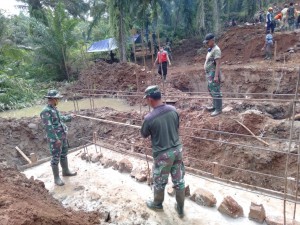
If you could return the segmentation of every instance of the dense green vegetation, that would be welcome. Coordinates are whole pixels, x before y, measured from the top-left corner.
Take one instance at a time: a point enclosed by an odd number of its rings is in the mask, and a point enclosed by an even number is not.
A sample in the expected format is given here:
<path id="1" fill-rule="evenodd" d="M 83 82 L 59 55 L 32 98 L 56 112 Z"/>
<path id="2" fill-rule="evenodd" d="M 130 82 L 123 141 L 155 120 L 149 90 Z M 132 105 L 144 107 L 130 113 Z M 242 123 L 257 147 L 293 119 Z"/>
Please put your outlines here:
<path id="1" fill-rule="evenodd" d="M 42 87 L 46 88 L 52 85 L 42 85 L 42 83 L 54 81 L 71 81 L 76 79 L 81 69 L 88 66 L 90 59 L 94 56 L 86 54 L 86 49 L 92 42 L 115 36 L 119 46 L 118 56 L 121 61 L 127 61 L 129 55 L 128 36 L 138 31 L 142 33 L 145 39 L 150 38 L 152 33 L 157 33 L 163 42 L 167 36 L 173 40 L 197 36 L 202 37 L 208 32 L 219 33 L 228 21 L 232 19 L 242 22 L 253 20 L 256 12 L 273 4 L 283 2 L 278 0 L 155 0 L 62 0 L 58 1 L 48 0 L 18 0 L 24 12 L 16 16 L 5 16 L 4 12 L 0 12 L 0 110 L 4 110 L 27 106 L 34 103 L 36 98 L 40 98 L 44 91 Z"/>

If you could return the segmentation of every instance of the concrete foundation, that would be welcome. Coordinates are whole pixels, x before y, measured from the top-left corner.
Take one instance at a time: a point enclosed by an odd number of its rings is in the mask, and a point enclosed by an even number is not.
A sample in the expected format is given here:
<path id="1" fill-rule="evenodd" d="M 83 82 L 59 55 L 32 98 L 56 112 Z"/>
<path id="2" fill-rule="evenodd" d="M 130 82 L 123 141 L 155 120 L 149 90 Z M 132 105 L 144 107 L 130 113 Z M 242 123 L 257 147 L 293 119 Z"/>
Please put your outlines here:
<path id="1" fill-rule="evenodd" d="M 187 198 L 185 205 L 185 218 L 179 219 L 174 209 L 175 198 L 165 194 L 164 212 L 154 212 L 146 207 L 145 201 L 152 198 L 153 194 L 149 186 L 145 183 L 138 183 L 127 173 L 120 173 L 112 168 L 104 169 L 99 163 L 86 162 L 80 158 L 80 151 L 83 152 L 83 149 L 69 154 L 69 162 L 70 168 L 78 172 L 77 177 L 63 177 L 65 185 L 61 187 L 55 186 L 53 182 L 53 178 L 49 162 L 28 169 L 24 171 L 27 177 L 33 176 L 37 179 L 42 180 L 49 191 L 56 198 L 66 207 L 70 207 L 76 210 L 99 211 L 105 218 L 109 211 L 110 216 L 110 220 L 100 224 L 143 224 L 152 225 L 156 224 L 171 225 L 175 224 L 190 225 L 196 225 L 239 224 L 248 225 L 257 223 L 248 219 L 251 202 L 264 205 L 267 216 L 283 216 L 283 201 L 278 199 L 261 195 L 250 193 L 243 190 L 238 190 L 234 188 L 220 185 L 192 175 L 185 175 L 186 185 L 189 185 L 192 193 L 199 187 L 206 189 L 213 193 L 217 200 L 217 205 L 213 208 L 206 207 L 198 205 Z M 243 207 L 244 213 L 244 217 L 233 219 L 218 212 L 217 209 L 224 197 L 230 195 Z M 101 148 L 104 157 L 119 161 L 126 157 L 133 165 L 133 169 L 137 167 L 147 168 L 146 161 L 123 155 L 107 149 Z M 288 202 L 287 207 L 287 218 L 292 218 L 293 208 L 294 204 Z M 92 145 L 88 147 L 89 153 L 96 153 L 96 147 Z M 296 212 L 296 216 L 298 221 L 300 220 L 300 213 Z M 101 149 L 97 147 L 97 153 Z"/>

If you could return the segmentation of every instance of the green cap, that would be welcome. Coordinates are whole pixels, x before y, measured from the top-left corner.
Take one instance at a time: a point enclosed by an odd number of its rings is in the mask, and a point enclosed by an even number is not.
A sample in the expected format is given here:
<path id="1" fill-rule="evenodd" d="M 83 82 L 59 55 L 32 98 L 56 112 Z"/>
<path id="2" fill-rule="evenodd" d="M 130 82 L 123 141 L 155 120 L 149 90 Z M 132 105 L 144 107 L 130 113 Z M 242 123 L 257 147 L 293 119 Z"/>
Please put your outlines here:
<path id="1" fill-rule="evenodd" d="M 144 99 L 148 97 L 160 98 L 161 94 L 160 90 L 159 90 L 158 86 L 154 85 L 152 86 L 150 86 L 146 88 L 145 92 Z"/>
<path id="2" fill-rule="evenodd" d="M 44 96 L 44 98 L 53 98 L 56 99 L 64 97 L 61 95 L 60 94 L 57 90 L 49 90 L 47 94 L 47 95 Z"/>

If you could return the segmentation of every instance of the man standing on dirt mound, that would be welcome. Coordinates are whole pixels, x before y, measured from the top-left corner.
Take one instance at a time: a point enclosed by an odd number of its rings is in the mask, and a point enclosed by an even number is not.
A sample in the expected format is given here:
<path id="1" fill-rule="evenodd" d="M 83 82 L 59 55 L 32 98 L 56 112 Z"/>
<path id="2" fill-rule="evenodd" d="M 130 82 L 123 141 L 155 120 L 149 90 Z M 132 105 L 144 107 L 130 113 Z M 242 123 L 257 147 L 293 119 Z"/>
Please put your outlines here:
<path id="1" fill-rule="evenodd" d="M 211 107 L 207 107 L 207 110 L 211 112 L 211 116 L 216 116 L 222 113 L 222 103 L 221 82 L 221 68 L 220 70 L 221 62 L 221 52 L 220 48 L 216 45 L 215 40 L 215 36 L 211 33 L 206 35 L 205 40 L 202 42 L 205 44 L 209 47 L 204 66 L 204 69 L 206 74 L 206 78 L 208 86 L 208 90 L 213 99 L 213 106 Z"/>
<path id="2" fill-rule="evenodd" d="M 163 210 L 163 205 L 165 188 L 168 181 L 168 177 L 171 172 L 173 187 L 176 191 L 176 198 L 177 204 L 175 204 L 175 209 L 181 219 L 184 215 L 184 210 L 185 188 L 184 176 L 185 170 L 184 170 L 182 146 L 178 133 L 179 125 L 179 116 L 176 110 L 173 106 L 163 104 L 161 100 L 161 93 L 157 86 L 149 86 L 145 91 L 144 99 L 146 99 L 148 105 L 153 108 L 153 111 L 146 115 L 141 130 L 141 135 L 145 138 L 151 136 L 153 160 L 154 158 L 153 169 L 154 195 L 154 200 L 145 202 L 149 208 L 155 210 Z"/>
<path id="3" fill-rule="evenodd" d="M 170 66 L 171 64 L 169 57 L 168 52 L 164 50 L 164 47 L 160 47 L 160 51 L 158 52 L 157 57 L 154 63 L 154 67 L 158 61 L 158 73 L 163 77 L 161 78 L 165 81 L 166 80 L 167 72 L 167 63 L 168 61 Z"/>
<path id="4" fill-rule="evenodd" d="M 67 127 L 63 122 L 70 122 L 75 116 L 74 114 L 63 116 L 60 113 L 57 109 L 58 102 L 62 97 L 57 90 L 50 90 L 44 97 L 48 99 L 48 104 L 43 110 L 40 114 L 41 119 L 46 131 L 51 155 L 52 155 L 51 164 L 54 177 L 54 181 L 56 185 L 61 186 L 65 184 L 61 179 L 59 175 L 59 169 L 58 165 L 60 160 L 60 162 L 62 169 L 62 176 L 73 176 L 77 175 L 77 172 L 71 172 L 68 167 L 68 160 L 67 156 L 68 152 L 67 135 Z"/>

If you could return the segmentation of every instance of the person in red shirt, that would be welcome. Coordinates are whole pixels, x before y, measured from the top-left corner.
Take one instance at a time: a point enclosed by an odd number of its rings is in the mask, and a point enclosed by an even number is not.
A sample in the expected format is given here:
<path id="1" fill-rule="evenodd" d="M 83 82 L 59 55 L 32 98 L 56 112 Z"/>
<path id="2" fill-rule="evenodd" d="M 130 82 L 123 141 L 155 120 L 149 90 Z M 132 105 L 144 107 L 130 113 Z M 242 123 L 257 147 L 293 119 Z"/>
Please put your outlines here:
<path id="1" fill-rule="evenodd" d="M 158 52 L 157 57 L 154 63 L 154 67 L 158 61 L 158 72 L 162 77 L 165 81 L 166 80 L 167 70 L 167 65 L 168 61 L 170 66 L 171 65 L 170 58 L 169 60 L 168 52 L 163 49 L 165 48 L 161 47 L 160 46 L 160 51 Z"/>

